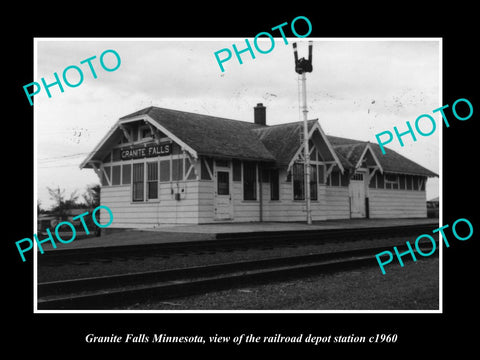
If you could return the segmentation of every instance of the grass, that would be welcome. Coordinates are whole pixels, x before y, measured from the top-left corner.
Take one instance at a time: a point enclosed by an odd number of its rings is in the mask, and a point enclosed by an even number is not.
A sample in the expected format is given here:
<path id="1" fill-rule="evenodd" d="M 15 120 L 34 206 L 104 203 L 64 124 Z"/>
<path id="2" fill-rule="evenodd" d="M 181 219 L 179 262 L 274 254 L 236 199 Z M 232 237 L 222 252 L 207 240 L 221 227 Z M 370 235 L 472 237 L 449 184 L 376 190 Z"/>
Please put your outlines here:
<path id="1" fill-rule="evenodd" d="M 387 273 L 383 275 L 378 267 L 366 267 L 352 271 L 322 275 L 272 284 L 209 293 L 207 294 L 159 302 L 151 301 L 140 303 L 119 309 L 144 310 L 439 310 L 439 258 L 429 258 L 421 261 L 406 263 L 403 268 L 398 265 L 392 265 L 386 269 Z"/>

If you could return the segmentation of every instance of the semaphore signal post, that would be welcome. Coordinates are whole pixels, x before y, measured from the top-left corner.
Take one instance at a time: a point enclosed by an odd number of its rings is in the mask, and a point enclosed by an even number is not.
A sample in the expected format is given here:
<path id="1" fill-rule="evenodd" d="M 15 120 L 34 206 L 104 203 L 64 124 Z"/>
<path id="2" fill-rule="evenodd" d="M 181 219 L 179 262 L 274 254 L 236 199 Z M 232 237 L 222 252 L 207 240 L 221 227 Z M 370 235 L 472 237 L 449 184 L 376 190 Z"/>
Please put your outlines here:
<path id="1" fill-rule="evenodd" d="M 306 72 L 312 72 L 313 68 L 312 63 L 312 41 L 309 41 L 309 55 L 308 59 L 302 58 L 298 59 L 297 47 L 296 43 L 293 43 L 294 56 L 295 62 L 295 70 L 301 77 L 301 107 L 303 115 L 304 127 L 303 136 L 304 134 L 304 173 L 306 209 L 307 217 L 307 223 L 312 224 L 310 190 L 310 157 L 308 133 L 307 116 L 308 111 L 307 107 L 306 92 Z"/>

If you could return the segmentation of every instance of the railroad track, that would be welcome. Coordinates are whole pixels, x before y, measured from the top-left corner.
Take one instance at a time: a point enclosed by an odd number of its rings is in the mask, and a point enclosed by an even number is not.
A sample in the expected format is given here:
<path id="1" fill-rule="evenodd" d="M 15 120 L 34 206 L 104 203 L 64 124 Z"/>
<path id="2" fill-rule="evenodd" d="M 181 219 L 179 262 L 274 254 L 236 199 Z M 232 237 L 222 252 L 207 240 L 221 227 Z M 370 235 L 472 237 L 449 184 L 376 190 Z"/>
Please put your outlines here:
<path id="1" fill-rule="evenodd" d="M 115 307 L 145 300 L 162 300 L 255 284 L 267 283 L 334 271 L 343 271 L 364 266 L 378 266 L 375 256 L 379 252 L 392 249 L 392 246 L 351 250 L 337 252 L 273 258 L 194 267 L 89 278 L 38 283 L 38 309 L 73 309 L 77 310 L 110 309 Z M 406 245 L 396 245 L 400 249 L 406 249 Z"/>
<path id="2" fill-rule="evenodd" d="M 38 257 L 39 266 L 53 266 L 71 263 L 76 264 L 87 264 L 93 260 L 108 261 L 109 259 L 136 258 L 155 256 L 167 256 L 175 254 L 187 254 L 201 252 L 232 251 L 242 249 L 277 246 L 296 246 L 310 244 L 322 244 L 335 241 L 335 242 L 393 237 L 404 236 L 405 240 L 423 233 L 429 233 L 436 228 L 434 224 L 421 224 L 417 225 L 368 228 L 317 230 L 294 232 L 287 232 L 283 231 L 273 232 L 242 233 L 228 234 L 217 234 L 216 240 L 190 241 L 171 243 L 145 244 L 86 248 L 57 249 L 49 251 Z"/>

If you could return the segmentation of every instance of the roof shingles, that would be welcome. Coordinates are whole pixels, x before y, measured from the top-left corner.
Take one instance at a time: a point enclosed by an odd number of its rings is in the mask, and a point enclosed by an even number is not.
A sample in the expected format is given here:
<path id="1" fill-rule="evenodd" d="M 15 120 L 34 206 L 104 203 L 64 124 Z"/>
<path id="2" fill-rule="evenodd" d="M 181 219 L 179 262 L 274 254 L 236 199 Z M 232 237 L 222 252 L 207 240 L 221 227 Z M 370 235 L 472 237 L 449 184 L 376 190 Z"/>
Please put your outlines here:
<path id="1" fill-rule="evenodd" d="M 378 143 L 370 143 L 365 141 L 343 138 L 332 136 L 327 136 L 327 137 L 337 153 L 339 153 L 345 156 L 345 154 L 350 155 L 346 158 L 353 164 L 357 163 L 366 145 L 369 144 L 380 164 L 385 172 L 398 173 L 427 176 L 432 177 L 439 175 L 414 162 L 403 156 L 391 149 L 387 148 L 386 154 L 383 154 Z"/>
<path id="2" fill-rule="evenodd" d="M 160 125 L 168 130 L 201 155 L 227 157 L 265 161 L 275 161 L 274 156 L 269 152 L 261 141 L 254 134 L 251 130 L 259 125 L 246 122 L 193 113 L 154 107 L 148 108 L 121 118 L 120 120 L 126 119 L 140 115 L 147 115 Z"/>
<path id="3" fill-rule="evenodd" d="M 161 126 L 168 130 L 193 149 L 200 155 L 237 158 L 261 161 L 274 161 L 279 165 L 284 165 L 289 163 L 301 144 L 301 133 L 303 129 L 303 122 L 298 122 L 269 126 L 263 126 L 247 122 L 156 107 L 149 107 L 120 118 L 119 121 L 143 115 L 147 115 Z M 384 171 L 429 176 L 439 176 L 431 171 L 390 149 L 383 155 L 378 144 L 370 143 L 372 149 L 384 170 Z M 350 168 L 357 163 L 368 142 L 326 135 L 343 165 Z M 318 120 L 309 120 L 308 125 L 309 131 Z"/>
<path id="4" fill-rule="evenodd" d="M 276 159 L 277 164 L 282 165 L 288 165 L 290 161 L 300 146 L 302 141 L 301 136 L 303 132 L 303 122 L 294 122 L 285 124 L 255 128 L 253 131 Z M 312 120 L 308 121 L 308 131 L 313 127 L 317 120 Z"/>

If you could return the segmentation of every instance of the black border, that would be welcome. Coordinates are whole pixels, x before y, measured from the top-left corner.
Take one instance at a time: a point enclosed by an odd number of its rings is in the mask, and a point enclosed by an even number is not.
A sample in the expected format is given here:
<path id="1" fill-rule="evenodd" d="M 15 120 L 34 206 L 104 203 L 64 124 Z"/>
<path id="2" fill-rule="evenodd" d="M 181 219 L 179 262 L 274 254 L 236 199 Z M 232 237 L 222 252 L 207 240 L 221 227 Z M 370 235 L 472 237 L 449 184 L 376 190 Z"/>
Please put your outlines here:
<path id="1" fill-rule="evenodd" d="M 112 5 L 103 12 L 96 6 L 72 9 L 70 18 L 62 9 L 47 8 L 23 10 L 18 32 L 13 34 L 11 29 L 6 29 L 8 54 L 3 57 L 8 80 L 5 94 L 9 100 L 4 106 L 9 109 L 3 123 L 8 146 L 4 146 L 6 165 L 4 173 L 4 207 L 8 212 L 3 245 L 8 267 L 3 269 L 8 286 L 4 308 L 7 317 L 5 345 L 19 352 L 28 347 L 35 351 L 52 354 L 65 347 L 70 355 L 103 350 L 114 352 L 130 349 L 140 353 L 153 351 L 161 357 L 165 349 L 199 351 L 257 351 L 261 345 L 209 345 L 200 346 L 145 344 L 86 344 L 83 337 L 92 331 L 97 334 L 152 333 L 164 332 L 173 335 L 212 335 L 216 333 L 233 336 L 240 333 L 297 335 L 301 333 L 318 335 L 396 333 L 400 341 L 391 345 L 347 344 L 343 346 L 333 344 L 321 347 L 284 345 L 262 346 L 269 351 L 291 349 L 321 355 L 332 349 L 339 356 L 343 350 L 377 352 L 385 356 L 396 354 L 416 355 L 422 350 L 432 356 L 433 349 L 462 347 L 464 351 L 475 344 L 475 324 L 468 321 L 476 309 L 475 257 L 478 249 L 478 216 L 472 207 L 476 202 L 477 188 L 470 185 L 475 176 L 476 163 L 475 130 L 480 107 L 474 81 L 479 78 L 476 51 L 474 10 L 464 5 L 453 5 L 447 10 L 441 5 L 425 10 L 402 3 L 378 7 L 373 4 L 362 3 L 351 7 L 345 3 L 335 10 L 320 3 L 303 10 L 301 4 L 278 4 L 261 9 L 258 4 L 252 7 L 242 3 L 214 5 L 200 4 L 198 10 L 187 4 L 169 9 L 160 4 Z M 33 37 L 251 37 L 300 15 L 308 17 L 313 25 L 312 37 L 443 37 L 443 74 L 444 104 L 451 104 L 459 98 L 467 98 L 474 106 L 474 116 L 466 122 L 451 120 L 451 128 L 443 128 L 443 202 L 444 224 L 451 224 L 458 218 L 468 218 L 474 225 L 474 236 L 468 242 L 452 241 L 450 248 L 444 250 L 444 314 L 33 314 L 33 259 L 27 257 L 27 263 L 21 263 L 14 242 L 33 233 L 33 109 L 26 101 L 22 86 L 33 81 Z M 446 111 L 448 117 L 452 117 L 451 111 Z"/>

